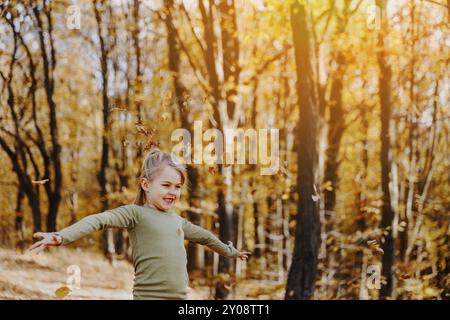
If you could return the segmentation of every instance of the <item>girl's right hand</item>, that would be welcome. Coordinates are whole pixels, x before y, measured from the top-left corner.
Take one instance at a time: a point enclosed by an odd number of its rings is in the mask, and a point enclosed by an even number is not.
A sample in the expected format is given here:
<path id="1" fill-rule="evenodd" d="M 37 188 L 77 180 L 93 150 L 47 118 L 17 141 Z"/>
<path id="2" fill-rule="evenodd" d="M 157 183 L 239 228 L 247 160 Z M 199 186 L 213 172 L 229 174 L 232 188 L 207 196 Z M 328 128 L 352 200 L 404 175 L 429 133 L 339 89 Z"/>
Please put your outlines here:
<path id="1" fill-rule="evenodd" d="M 43 239 L 33 244 L 28 250 L 29 252 L 33 252 L 38 253 L 43 250 L 47 247 L 52 246 L 57 246 L 61 245 L 62 241 L 62 237 L 56 233 L 50 233 L 38 232 L 33 235 L 34 238 L 43 238 Z"/>

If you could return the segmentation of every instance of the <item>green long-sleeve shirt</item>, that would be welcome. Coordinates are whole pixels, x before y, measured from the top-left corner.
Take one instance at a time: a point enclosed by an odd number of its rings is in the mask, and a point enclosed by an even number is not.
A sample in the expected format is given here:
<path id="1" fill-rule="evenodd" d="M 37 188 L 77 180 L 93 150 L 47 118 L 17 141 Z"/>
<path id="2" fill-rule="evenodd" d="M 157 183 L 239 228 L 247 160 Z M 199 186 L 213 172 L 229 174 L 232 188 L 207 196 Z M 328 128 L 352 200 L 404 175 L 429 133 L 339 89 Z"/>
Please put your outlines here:
<path id="1" fill-rule="evenodd" d="M 163 212 L 152 208 L 135 205 L 126 205 L 105 212 L 88 216 L 76 223 L 58 232 L 63 238 L 62 245 L 71 242 L 94 231 L 109 227 L 128 228 L 130 236 L 135 274 L 133 293 L 134 299 L 185 299 L 188 285 L 187 260 L 184 239 L 207 246 L 218 253 L 229 258 L 236 258 L 240 252 L 230 245 L 226 245 L 210 232 L 191 223 L 173 212 Z"/>

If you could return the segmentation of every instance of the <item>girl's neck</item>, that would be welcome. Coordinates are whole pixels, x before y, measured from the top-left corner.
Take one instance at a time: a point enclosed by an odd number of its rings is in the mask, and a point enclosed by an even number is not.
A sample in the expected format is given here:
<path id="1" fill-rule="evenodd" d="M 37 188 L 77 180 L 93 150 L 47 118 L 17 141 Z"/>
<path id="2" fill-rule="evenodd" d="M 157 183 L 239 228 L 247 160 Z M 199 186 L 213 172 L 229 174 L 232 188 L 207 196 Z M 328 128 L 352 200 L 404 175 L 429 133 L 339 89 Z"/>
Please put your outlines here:
<path id="1" fill-rule="evenodd" d="M 156 210 L 163 213 L 167 213 L 170 211 L 165 211 L 154 206 L 154 205 L 150 203 L 146 203 L 142 206 Z"/>

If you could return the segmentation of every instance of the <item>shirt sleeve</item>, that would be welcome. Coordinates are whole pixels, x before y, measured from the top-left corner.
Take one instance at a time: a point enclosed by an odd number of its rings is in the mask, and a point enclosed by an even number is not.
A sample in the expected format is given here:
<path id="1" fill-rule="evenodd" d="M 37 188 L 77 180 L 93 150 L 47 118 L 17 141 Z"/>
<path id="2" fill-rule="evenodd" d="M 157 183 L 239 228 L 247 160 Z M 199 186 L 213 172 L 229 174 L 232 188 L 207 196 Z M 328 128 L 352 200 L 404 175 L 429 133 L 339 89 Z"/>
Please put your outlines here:
<path id="1" fill-rule="evenodd" d="M 72 242 L 95 231 L 109 227 L 132 228 L 138 223 L 138 214 L 134 205 L 125 205 L 117 208 L 108 210 L 104 212 L 87 216 L 76 223 L 56 233 L 62 237 L 62 243 L 63 245 L 67 243 Z"/>
<path id="2" fill-rule="evenodd" d="M 187 240 L 204 245 L 208 247 L 219 254 L 224 256 L 228 258 L 235 258 L 239 256 L 239 251 L 231 245 L 228 245 L 219 240 L 216 236 L 209 231 L 202 228 L 190 222 L 185 219 L 182 219 L 182 225 L 185 238 Z"/>

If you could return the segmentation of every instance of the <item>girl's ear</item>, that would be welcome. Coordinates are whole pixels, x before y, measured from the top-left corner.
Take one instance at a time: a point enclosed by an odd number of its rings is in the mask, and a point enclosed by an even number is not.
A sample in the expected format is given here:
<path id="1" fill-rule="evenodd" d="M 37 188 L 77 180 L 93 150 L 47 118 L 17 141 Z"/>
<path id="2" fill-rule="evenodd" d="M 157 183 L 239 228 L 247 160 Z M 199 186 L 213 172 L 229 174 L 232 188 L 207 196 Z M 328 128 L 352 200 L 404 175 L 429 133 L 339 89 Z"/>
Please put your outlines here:
<path id="1" fill-rule="evenodd" d="M 145 178 L 141 178 L 140 184 L 142 188 L 144 191 L 148 191 L 150 187 L 150 182 Z"/>

